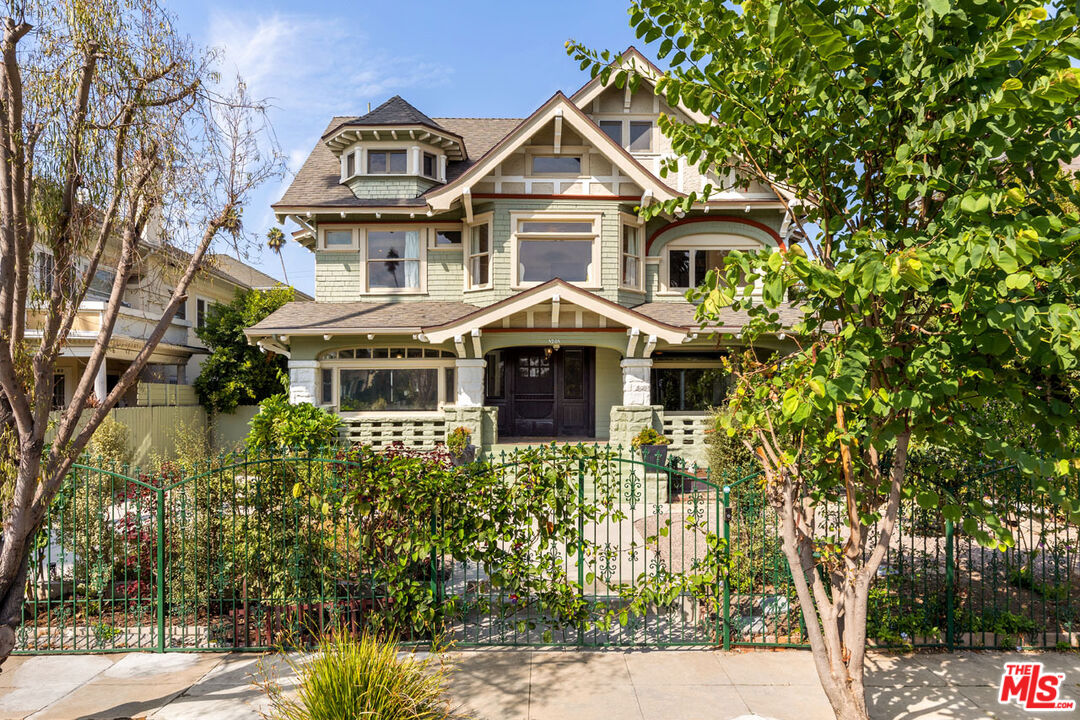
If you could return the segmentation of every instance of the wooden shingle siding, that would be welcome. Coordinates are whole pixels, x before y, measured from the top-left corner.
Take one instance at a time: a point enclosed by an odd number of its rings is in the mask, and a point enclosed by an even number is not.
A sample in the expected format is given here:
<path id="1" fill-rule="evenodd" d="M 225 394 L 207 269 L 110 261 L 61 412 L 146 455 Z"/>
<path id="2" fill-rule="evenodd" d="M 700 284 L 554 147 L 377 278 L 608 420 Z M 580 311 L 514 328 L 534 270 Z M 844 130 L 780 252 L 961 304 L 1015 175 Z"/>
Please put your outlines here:
<path id="1" fill-rule="evenodd" d="M 320 302 L 336 302 L 353 301 L 361 299 L 363 284 L 362 266 L 358 252 L 332 252 L 320 251 L 315 253 L 315 287 L 316 299 Z"/>

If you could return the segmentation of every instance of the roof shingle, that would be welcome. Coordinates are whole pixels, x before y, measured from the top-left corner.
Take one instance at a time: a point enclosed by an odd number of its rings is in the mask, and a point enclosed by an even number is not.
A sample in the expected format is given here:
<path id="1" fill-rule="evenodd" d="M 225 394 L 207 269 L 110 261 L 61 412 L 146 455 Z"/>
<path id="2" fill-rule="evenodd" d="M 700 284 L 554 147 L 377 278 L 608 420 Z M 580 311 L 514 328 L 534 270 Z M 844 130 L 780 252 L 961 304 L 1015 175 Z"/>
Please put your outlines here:
<path id="1" fill-rule="evenodd" d="M 355 333 L 369 330 L 413 332 L 419 332 L 422 328 L 451 322 L 476 311 L 477 306 L 459 302 L 433 301 L 429 302 L 376 303 L 364 302 L 289 302 L 252 327 L 248 328 L 248 335 L 283 333 L 301 329 L 310 331 L 327 332 L 337 331 Z"/>

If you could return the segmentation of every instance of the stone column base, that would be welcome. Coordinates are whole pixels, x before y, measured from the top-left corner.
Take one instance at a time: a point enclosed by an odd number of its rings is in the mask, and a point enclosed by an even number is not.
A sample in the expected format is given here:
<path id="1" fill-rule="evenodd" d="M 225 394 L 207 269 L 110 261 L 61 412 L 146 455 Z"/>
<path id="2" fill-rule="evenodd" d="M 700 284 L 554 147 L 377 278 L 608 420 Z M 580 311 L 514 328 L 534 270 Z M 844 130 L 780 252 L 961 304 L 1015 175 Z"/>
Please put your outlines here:
<path id="1" fill-rule="evenodd" d="M 610 432 L 609 441 L 612 446 L 622 446 L 625 450 L 629 449 L 631 441 L 642 429 L 649 427 L 661 431 L 662 425 L 663 405 L 623 405 L 621 406 L 612 406 L 610 412 Z"/>

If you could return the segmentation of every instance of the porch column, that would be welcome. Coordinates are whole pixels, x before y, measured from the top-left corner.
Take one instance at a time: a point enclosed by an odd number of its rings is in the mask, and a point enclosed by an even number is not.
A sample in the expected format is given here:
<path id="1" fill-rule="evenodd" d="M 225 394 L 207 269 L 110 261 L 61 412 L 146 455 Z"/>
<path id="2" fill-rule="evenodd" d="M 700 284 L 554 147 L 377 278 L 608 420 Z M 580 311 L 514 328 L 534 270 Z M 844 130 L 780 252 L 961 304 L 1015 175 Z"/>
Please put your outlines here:
<path id="1" fill-rule="evenodd" d="M 103 402 L 108 394 L 106 368 L 106 359 L 102 358 L 101 362 L 97 370 L 94 382 L 94 393 L 99 403 Z"/>
<path id="2" fill-rule="evenodd" d="M 623 372 L 623 406 L 651 406 L 651 375 L 652 359 L 626 358 L 620 362 Z"/>
<path id="3" fill-rule="evenodd" d="M 482 407 L 484 403 L 484 385 L 486 361 L 482 359 L 459 358 L 455 361 L 457 390 L 456 395 L 456 404 L 460 407 Z"/>
<path id="4" fill-rule="evenodd" d="M 315 361 L 296 361 L 290 360 L 288 364 L 289 372 L 289 400 L 291 404 L 309 403 L 315 404 L 317 395 L 316 390 L 317 386 L 319 363 Z"/>

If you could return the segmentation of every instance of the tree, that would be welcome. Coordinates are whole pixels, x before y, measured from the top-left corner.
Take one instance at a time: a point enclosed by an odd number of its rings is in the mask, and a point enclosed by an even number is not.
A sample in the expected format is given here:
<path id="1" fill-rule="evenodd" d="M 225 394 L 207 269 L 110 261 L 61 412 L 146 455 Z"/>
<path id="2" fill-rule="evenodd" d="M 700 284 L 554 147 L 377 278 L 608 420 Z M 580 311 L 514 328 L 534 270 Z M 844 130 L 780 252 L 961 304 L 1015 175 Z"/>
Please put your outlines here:
<path id="1" fill-rule="evenodd" d="M 154 0 L 114 1 L 53 0 L 11 4 L 0 26 L 0 402 L 0 494 L 5 502 L 0 548 L 0 664 L 12 651 L 21 618 L 30 543 L 70 468 L 104 418 L 136 380 L 170 324 L 209 248 L 225 239 L 236 245 L 243 237 L 242 210 L 253 188 L 281 172 L 280 154 L 267 144 L 262 106 L 248 98 L 241 82 L 231 91 L 213 71 L 214 55 L 197 50 L 174 30 L 172 19 Z M 114 331 L 131 274 L 162 257 L 174 288 L 144 345 L 106 397 L 92 397 L 94 380 Z M 53 370 L 99 264 L 108 262 L 116 271 L 96 339 L 68 406 L 59 414 L 50 444 L 44 441 L 50 422 Z M 39 246 L 51 252 L 54 262 L 40 269 L 44 283 L 30 283 L 32 253 Z M 27 315 L 34 317 L 34 333 L 27 333 Z"/>
<path id="2" fill-rule="evenodd" d="M 698 320 L 716 326 L 719 309 L 730 306 L 750 316 L 741 338 L 752 350 L 759 338 L 785 331 L 795 339 L 796 351 L 782 357 L 745 354 L 732 363 L 737 382 L 724 425 L 753 451 L 764 471 L 767 494 L 782 519 L 782 538 L 822 685 L 838 718 L 866 718 L 863 671 L 868 591 L 892 539 L 902 499 L 915 492 L 905 468 L 910 451 L 921 447 L 956 448 L 977 440 L 989 456 L 1015 463 L 1055 494 L 1073 522 L 1080 520 L 1077 498 L 1067 498 L 1053 477 L 1070 471 L 1071 454 L 1060 430 L 1072 425 L 1080 342 L 1077 191 L 1060 164 L 1080 154 L 1080 136 L 1074 126 L 1080 73 L 1069 61 L 1080 56 L 1077 15 L 1064 3 L 1009 2 L 896 0 L 889 2 L 783 0 L 725 3 L 694 0 L 639 0 L 630 6 L 631 25 L 671 64 L 656 84 L 658 94 L 716 119 L 699 125 L 664 116 L 659 123 L 677 153 L 741 187 L 754 180 L 774 188 L 796 225 L 795 242 L 756 252 L 735 252 L 688 297 L 699 304 Z M 1010 531 L 977 501 L 965 505 L 932 491 L 921 491 L 918 504 L 938 508 L 984 544 L 1011 544 Z M 968 412 L 988 398 L 1007 398 L 1023 422 L 1037 429 L 1035 447 L 1024 447 L 988 413 Z M 638 68 L 612 68 L 611 57 L 570 42 L 569 54 L 616 84 L 641 82 Z M 714 188 L 642 209 L 645 216 L 689 210 Z M 844 507 L 845 529 L 828 537 L 821 511 L 825 501 Z M 789 300 L 802 308 L 803 320 L 783 329 L 774 310 Z M 740 273 L 758 277 L 759 293 L 736 288 Z"/>
<path id="3" fill-rule="evenodd" d="M 288 283 L 287 271 L 284 262 L 282 252 L 286 239 L 282 230 L 277 227 L 272 227 L 267 232 L 267 246 L 278 256 L 283 272 L 283 274 L 286 284 Z"/>
<path id="4" fill-rule="evenodd" d="M 203 363 L 194 385 L 202 405 L 211 413 L 219 412 L 232 413 L 238 405 L 255 404 L 273 395 L 286 392 L 283 378 L 287 377 L 287 362 L 284 356 L 262 351 L 248 343 L 243 331 L 293 299 L 294 293 L 292 287 L 279 287 L 264 291 L 251 289 L 237 293 L 230 303 L 213 306 L 206 317 L 205 325 L 196 332 L 212 352 Z"/>

